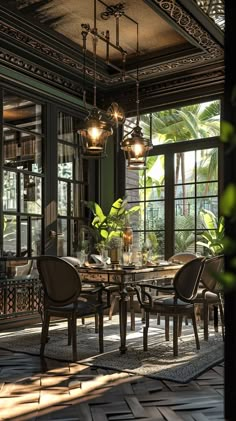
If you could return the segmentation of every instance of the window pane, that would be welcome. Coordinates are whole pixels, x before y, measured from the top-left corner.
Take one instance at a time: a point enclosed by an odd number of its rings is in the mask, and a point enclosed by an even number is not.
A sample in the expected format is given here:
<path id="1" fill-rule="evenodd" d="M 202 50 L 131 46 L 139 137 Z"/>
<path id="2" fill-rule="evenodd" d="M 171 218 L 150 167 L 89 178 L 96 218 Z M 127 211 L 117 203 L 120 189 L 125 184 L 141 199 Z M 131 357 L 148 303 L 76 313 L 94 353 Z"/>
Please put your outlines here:
<path id="1" fill-rule="evenodd" d="M 4 165 L 33 172 L 42 172 L 42 155 L 41 151 L 42 147 L 42 142 L 41 137 L 31 134 L 23 132 L 18 131 L 10 128 L 4 127 L 3 135 L 4 147 Z"/>
<path id="2" fill-rule="evenodd" d="M 204 183 L 198 183 L 197 186 L 197 196 L 209 196 L 218 195 L 218 182 L 206 182 Z"/>
<path id="3" fill-rule="evenodd" d="M 203 225 L 200 213 L 202 209 L 209 211 L 218 219 L 218 197 L 211 197 L 207 198 L 204 198 L 204 200 L 200 199 L 197 200 L 197 228 L 199 229 L 203 228 Z"/>
<path id="4" fill-rule="evenodd" d="M 42 219 L 38 218 L 31 217 L 31 234 L 32 246 L 31 250 L 32 256 L 35 256 L 43 254 L 42 253 L 42 239 L 41 235 L 43 227 L 42 226 Z"/>
<path id="5" fill-rule="evenodd" d="M 175 184 L 181 184 L 193 182 L 195 181 L 195 151 L 191 151 L 189 152 L 179 153 L 175 154 Z"/>
<path id="6" fill-rule="evenodd" d="M 16 173 L 8 171 L 4 171 L 3 174 L 4 181 L 3 182 L 3 210 L 10 211 L 8 210 L 15 211 L 17 210 L 17 178 Z"/>
<path id="7" fill-rule="evenodd" d="M 182 107 L 159 111 L 151 114 L 141 115 L 140 125 L 142 128 L 144 136 L 150 138 L 150 132 L 149 128 L 150 124 L 150 119 L 152 119 L 152 139 L 153 145 L 157 145 L 182 141 L 191 141 L 195 139 L 200 139 L 212 137 L 220 135 L 220 101 L 214 101 L 189 105 Z M 125 126 L 125 132 L 130 131 L 134 124 L 132 119 L 127 119 Z"/>
<path id="8" fill-rule="evenodd" d="M 72 116 L 59 111 L 58 116 L 58 121 L 57 125 L 58 129 L 58 134 L 57 132 L 58 139 L 63 140 L 70 143 L 76 144 L 78 135 L 77 136 L 77 131 L 79 120 Z"/>
<path id="9" fill-rule="evenodd" d="M 149 156 L 147 159 L 147 163 L 146 178 L 145 183 L 146 181 L 146 187 L 164 185 L 165 180 L 164 167 L 165 163 L 165 159 L 164 155 L 160 155 L 156 156 Z"/>
<path id="10" fill-rule="evenodd" d="M 149 202 L 147 203 L 146 212 L 146 229 L 149 230 L 157 230 L 164 229 L 165 224 L 164 207 L 164 202 L 158 201 L 160 202 Z"/>
<path id="11" fill-rule="evenodd" d="M 58 144 L 58 176 L 62 178 L 73 179 L 73 175 L 74 157 L 74 148 L 67 145 L 62 144 Z"/>
<path id="12" fill-rule="evenodd" d="M 58 226 L 57 245 L 57 255 L 60 256 L 64 256 L 68 255 L 67 250 L 67 220 L 65 219 L 58 219 Z"/>
<path id="13" fill-rule="evenodd" d="M 175 253 L 187 251 L 190 252 L 195 252 L 195 238 L 193 230 L 184 230 L 186 231 L 180 230 L 182 231 L 175 231 Z"/>
<path id="14" fill-rule="evenodd" d="M 68 195 L 67 188 L 68 184 L 65 182 L 59 180 L 58 183 L 58 214 L 66 216 L 68 213 Z"/>
<path id="15" fill-rule="evenodd" d="M 175 186 L 175 197 L 178 198 L 184 198 L 191 197 L 195 196 L 195 184 L 180 184 Z"/>
<path id="16" fill-rule="evenodd" d="M 28 256 L 28 222 L 27 218 L 22 217 L 20 221 L 21 239 L 21 253 L 24 253 L 24 256 Z"/>
<path id="17" fill-rule="evenodd" d="M 42 212 L 42 179 L 38 177 L 31 175 L 25 174 L 21 174 L 21 212 L 23 212 L 35 214 L 41 214 Z"/>
<path id="18" fill-rule="evenodd" d="M 71 185 L 71 214 L 72 216 L 81 217 L 82 215 L 82 209 L 84 197 L 83 190 L 84 192 L 83 186 L 79 184 L 74 183 L 72 184 Z"/>
<path id="19" fill-rule="evenodd" d="M 208 181 L 218 180 L 218 150 L 216 149 L 204 149 L 202 150 L 198 150 L 196 154 L 197 154 L 197 181 Z"/>
<path id="20" fill-rule="evenodd" d="M 16 235 L 16 217 L 14 216 L 8 215 L 4 215 L 3 239 L 3 255 L 5 256 L 9 256 L 16 255 L 17 244 Z"/>
<path id="21" fill-rule="evenodd" d="M 4 93 L 3 115 L 4 123 L 6 124 L 10 124 L 22 129 L 25 129 L 39 133 L 42 133 L 42 106 L 39 104 L 37 104 L 32 101 L 17 95 L 17 94 L 6 91 Z"/>
<path id="22" fill-rule="evenodd" d="M 188 222 L 186 218 L 190 217 L 188 221 L 193 220 L 194 222 L 195 212 L 195 200 L 193 199 L 177 199 L 179 200 L 175 200 L 175 228 L 181 228 L 179 225 L 178 227 L 179 221 L 184 221 Z"/>

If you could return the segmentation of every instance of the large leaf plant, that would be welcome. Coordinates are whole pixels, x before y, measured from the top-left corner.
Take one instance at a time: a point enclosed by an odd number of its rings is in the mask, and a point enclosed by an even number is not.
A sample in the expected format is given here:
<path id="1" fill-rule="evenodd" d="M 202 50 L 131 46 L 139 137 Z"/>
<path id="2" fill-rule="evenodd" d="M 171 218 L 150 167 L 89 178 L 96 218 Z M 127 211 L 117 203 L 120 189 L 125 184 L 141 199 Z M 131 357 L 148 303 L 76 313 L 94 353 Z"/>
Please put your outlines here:
<path id="1" fill-rule="evenodd" d="M 112 204 L 107 216 L 104 212 L 99 204 L 93 201 L 88 201 L 84 204 L 92 211 L 93 215 L 93 219 L 91 223 L 92 227 L 95 231 L 97 239 L 97 248 L 98 250 L 105 247 L 110 249 L 115 243 L 117 244 L 122 235 L 123 230 L 129 220 L 129 217 L 140 209 L 138 205 L 128 208 L 128 204 L 126 199 L 119 198 Z"/>
<path id="2" fill-rule="evenodd" d="M 202 223 L 205 229 L 201 234 L 202 241 L 198 241 L 197 244 L 202 246 L 208 250 L 209 254 L 214 255 L 224 254 L 224 237 L 225 233 L 224 224 L 224 218 L 222 215 L 218 220 L 214 213 L 210 211 L 205 209 L 201 209 L 199 213 Z"/>

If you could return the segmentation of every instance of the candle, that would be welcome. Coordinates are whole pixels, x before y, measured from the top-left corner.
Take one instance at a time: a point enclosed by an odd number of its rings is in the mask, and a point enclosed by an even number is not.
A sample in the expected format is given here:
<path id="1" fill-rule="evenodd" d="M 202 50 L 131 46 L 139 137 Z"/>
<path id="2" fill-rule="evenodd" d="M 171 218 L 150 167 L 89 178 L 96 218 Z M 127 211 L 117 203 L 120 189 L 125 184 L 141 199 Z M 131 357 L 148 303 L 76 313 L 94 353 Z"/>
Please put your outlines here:
<path id="1" fill-rule="evenodd" d="M 128 248 L 132 245 L 133 241 L 133 232 L 131 227 L 126 227 L 123 232 L 123 244 L 125 249 L 130 249 Z"/>

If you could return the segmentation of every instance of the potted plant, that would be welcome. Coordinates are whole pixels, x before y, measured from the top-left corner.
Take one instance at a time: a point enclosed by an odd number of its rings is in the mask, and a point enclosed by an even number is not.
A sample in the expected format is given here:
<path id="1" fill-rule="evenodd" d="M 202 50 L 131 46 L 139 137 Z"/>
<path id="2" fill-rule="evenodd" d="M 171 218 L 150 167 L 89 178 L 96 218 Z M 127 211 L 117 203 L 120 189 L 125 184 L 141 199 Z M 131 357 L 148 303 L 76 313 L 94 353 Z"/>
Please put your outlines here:
<path id="1" fill-rule="evenodd" d="M 92 212 L 94 217 L 91 223 L 92 228 L 95 230 L 97 238 L 98 239 L 96 248 L 100 252 L 102 248 L 112 249 L 116 249 L 121 247 L 121 239 L 124 229 L 128 222 L 130 216 L 136 212 L 140 210 L 140 206 L 136 205 L 128 208 L 128 203 L 126 199 L 119 198 L 112 204 L 110 210 L 106 216 L 99 204 L 93 201 L 88 201 L 84 203 Z"/>
<path id="2" fill-rule="evenodd" d="M 210 211 L 205 209 L 201 209 L 199 213 L 202 223 L 205 229 L 200 235 L 203 241 L 197 241 L 197 244 L 202 246 L 208 250 L 210 255 L 216 255 L 224 253 L 224 242 L 223 244 L 224 236 L 224 218 L 225 217 L 221 216 L 218 221 L 214 213 Z"/>

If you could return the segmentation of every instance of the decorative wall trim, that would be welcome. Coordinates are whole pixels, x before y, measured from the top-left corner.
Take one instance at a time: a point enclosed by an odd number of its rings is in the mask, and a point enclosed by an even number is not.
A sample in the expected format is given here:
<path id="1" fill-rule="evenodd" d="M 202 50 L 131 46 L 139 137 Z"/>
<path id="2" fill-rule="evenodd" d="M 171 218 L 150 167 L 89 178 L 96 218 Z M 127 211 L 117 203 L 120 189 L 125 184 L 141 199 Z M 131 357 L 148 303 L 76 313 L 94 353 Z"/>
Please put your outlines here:
<path id="1" fill-rule="evenodd" d="M 25 59 L 3 49 L 0 49 L 0 61 L 5 65 L 7 64 L 11 67 L 20 70 L 45 82 L 45 81 L 64 89 L 71 93 L 75 93 L 82 98 L 83 94 L 83 89 L 81 85 L 77 83 L 75 83 L 68 79 L 56 73 L 30 62 Z"/>

